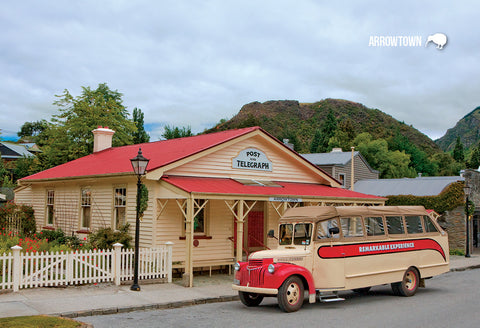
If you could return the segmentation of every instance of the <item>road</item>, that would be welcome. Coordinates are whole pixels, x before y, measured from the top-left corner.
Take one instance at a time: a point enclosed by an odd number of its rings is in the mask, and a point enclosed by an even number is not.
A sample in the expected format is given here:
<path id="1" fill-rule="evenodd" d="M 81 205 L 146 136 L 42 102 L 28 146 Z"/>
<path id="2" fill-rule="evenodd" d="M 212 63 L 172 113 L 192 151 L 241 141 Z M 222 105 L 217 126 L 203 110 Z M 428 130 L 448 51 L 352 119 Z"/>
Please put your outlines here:
<path id="1" fill-rule="evenodd" d="M 343 302 L 306 304 L 298 312 L 286 314 L 280 311 L 275 298 L 266 298 L 258 308 L 247 308 L 239 302 L 216 303 L 166 310 L 141 311 L 119 314 L 78 318 L 82 321 L 93 324 L 95 328 L 113 328 L 136 327 L 140 328 L 157 327 L 263 327 L 333 327 L 337 328 L 378 327 L 478 327 L 480 320 L 479 302 L 480 286 L 480 269 L 460 272 L 451 272 L 426 281 L 427 288 L 420 288 L 414 297 L 394 297 L 389 286 L 375 286 L 368 295 L 358 295 L 349 291 L 342 292 L 341 296 L 345 298 Z"/>

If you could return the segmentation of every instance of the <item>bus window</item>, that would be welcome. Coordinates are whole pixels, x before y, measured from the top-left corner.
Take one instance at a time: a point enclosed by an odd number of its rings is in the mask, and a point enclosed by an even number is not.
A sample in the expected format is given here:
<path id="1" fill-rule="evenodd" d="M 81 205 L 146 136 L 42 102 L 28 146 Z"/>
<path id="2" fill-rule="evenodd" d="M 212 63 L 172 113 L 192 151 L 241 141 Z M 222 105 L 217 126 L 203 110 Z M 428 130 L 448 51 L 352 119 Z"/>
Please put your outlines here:
<path id="1" fill-rule="evenodd" d="M 343 237 L 362 237 L 364 236 L 362 224 L 362 221 L 360 217 L 351 217 L 347 218 L 341 218 L 340 221 L 342 229 Z"/>
<path id="2" fill-rule="evenodd" d="M 303 223 L 295 225 L 294 242 L 295 245 L 308 245 L 310 244 L 312 228 L 312 224 Z"/>
<path id="3" fill-rule="evenodd" d="M 367 236 L 384 236 L 385 234 L 384 226 L 382 217 L 366 217 L 364 220 L 367 233 Z"/>
<path id="4" fill-rule="evenodd" d="M 420 216 L 405 216 L 405 222 L 408 234 L 414 234 L 423 233 L 421 218 Z"/>
<path id="5" fill-rule="evenodd" d="M 279 230 L 279 244 L 282 245 L 289 245 L 292 243 L 293 229 L 293 224 L 281 224 Z"/>
<path id="6" fill-rule="evenodd" d="M 339 233 L 331 233 L 332 229 L 334 230 L 336 227 L 338 230 L 338 223 L 337 219 L 333 219 L 329 220 L 323 221 L 318 222 L 317 227 L 317 238 L 319 239 L 332 238 L 339 238 Z"/>
<path id="7" fill-rule="evenodd" d="M 425 230 L 425 232 L 438 232 L 438 231 L 435 225 L 432 221 L 432 219 L 428 216 L 423 216 L 424 220 Z"/>
<path id="8" fill-rule="evenodd" d="M 386 216 L 386 221 L 389 235 L 402 234 L 406 233 L 405 232 L 405 231 L 403 223 L 403 217 L 401 216 Z"/>

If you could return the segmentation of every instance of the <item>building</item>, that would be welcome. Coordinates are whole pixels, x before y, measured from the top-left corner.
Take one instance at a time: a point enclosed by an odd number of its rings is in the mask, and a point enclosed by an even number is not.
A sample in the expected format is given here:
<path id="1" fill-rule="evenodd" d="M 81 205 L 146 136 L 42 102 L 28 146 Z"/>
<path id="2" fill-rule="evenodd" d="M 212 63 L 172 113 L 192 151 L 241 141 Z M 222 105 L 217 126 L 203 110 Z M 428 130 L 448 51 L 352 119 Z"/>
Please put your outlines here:
<path id="1" fill-rule="evenodd" d="M 480 209 L 480 178 L 480 173 L 475 170 L 466 170 L 459 176 L 418 177 L 414 178 L 388 179 L 377 179 L 361 180 L 355 183 L 354 187 L 355 191 L 377 195 L 378 196 L 387 197 L 399 195 L 426 196 L 438 196 L 449 186 L 454 183 L 460 182 L 465 183 L 470 186 L 471 190 L 470 200 L 475 204 L 476 209 L 470 224 L 470 249 L 477 250 L 480 246 Z M 450 211 L 443 213 L 438 219 L 439 222 L 449 235 L 449 241 L 451 249 L 465 249 L 466 241 L 466 218 L 464 204 Z"/>
<path id="2" fill-rule="evenodd" d="M 136 156 L 140 146 L 144 156 L 150 160 L 144 182 L 149 192 L 149 205 L 141 222 L 140 247 L 155 247 L 169 241 L 174 242 L 173 261 L 178 265 L 185 267 L 187 285 L 192 286 L 193 268 L 204 263 L 232 263 L 243 258 L 248 253 L 274 245 L 266 236 L 269 229 L 277 229 L 278 219 L 288 207 L 307 205 L 351 204 L 362 205 L 384 205 L 385 198 L 343 189 L 338 181 L 299 155 L 259 127 L 246 128 L 196 136 L 113 148 L 111 142 L 114 131 L 100 127 L 94 131 L 94 153 L 84 157 L 21 179 L 15 191 L 15 201 L 33 206 L 39 229 L 61 228 L 68 233 L 72 232 L 82 237 L 101 227 L 115 227 L 126 222 L 133 224 L 135 220 L 136 178 L 132 170 L 130 159 Z"/>
<path id="3" fill-rule="evenodd" d="M 34 144 L 17 144 L 9 142 L 0 142 L 0 154 L 2 159 L 7 162 L 15 161 L 23 157 L 32 157 L 34 156 L 33 152 L 37 152 L 39 151 L 38 147 Z M 29 151 L 29 147 L 31 150 L 33 151 Z"/>
<path id="4" fill-rule="evenodd" d="M 342 186 L 347 189 L 351 189 L 352 173 L 352 154 L 354 163 L 353 168 L 354 183 L 363 179 L 379 179 L 379 171 L 373 170 L 359 151 L 349 152 L 344 152 L 339 148 L 335 148 L 329 153 L 322 153 L 302 154 L 303 157 L 323 170 L 336 179 L 341 182 Z"/>

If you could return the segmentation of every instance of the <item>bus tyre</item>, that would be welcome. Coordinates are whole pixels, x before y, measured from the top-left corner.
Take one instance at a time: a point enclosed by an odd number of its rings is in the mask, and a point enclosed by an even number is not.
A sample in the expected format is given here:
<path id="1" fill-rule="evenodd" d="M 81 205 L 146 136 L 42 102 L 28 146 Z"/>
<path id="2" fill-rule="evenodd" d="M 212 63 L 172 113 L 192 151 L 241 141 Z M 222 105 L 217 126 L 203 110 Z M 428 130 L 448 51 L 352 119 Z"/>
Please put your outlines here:
<path id="1" fill-rule="evenodd" d="M 242 303 L 247 306 L 250 307 L 258 306 L 262 301 L 264 297 L 263 295 L 258 294 L 254 293 L 242 292 L 240 290 L 239 295 L 239 297 Z"/>
<path id="2" fill-rule="evenodd" d="M 291 276 L 286 279 L 279 289 L 278 296 L 278 304 L 282 311 L 287 312 L 294 312 L 300 309 L 303 304 L 304 294 L 304 288 L 302 280 L 297 276 Z"/>
<path id="3" fill-rule="evenodd" d="M 395 295 L 402 296 L 407 296 L 405 297 L 413 296 L 416 292 L 418 288 L 420 280 L 418 271 L 415 268 L 411 267 L 407 269 L 401 282 L 393 283 L 391 284 L 392 290 Z"/>

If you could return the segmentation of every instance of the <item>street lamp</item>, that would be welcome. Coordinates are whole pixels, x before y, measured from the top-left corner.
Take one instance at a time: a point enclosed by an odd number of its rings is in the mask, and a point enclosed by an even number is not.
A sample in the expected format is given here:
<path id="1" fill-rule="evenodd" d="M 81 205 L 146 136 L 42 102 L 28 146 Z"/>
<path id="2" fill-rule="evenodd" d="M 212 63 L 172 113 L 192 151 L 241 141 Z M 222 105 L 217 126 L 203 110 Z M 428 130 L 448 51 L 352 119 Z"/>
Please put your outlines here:
<path id="1" fill-rule="evenodd" d="M 464 191 L 466 198 L 465 210 L 466 214 L 466 250 L 465 257 L 469 258 L 470 257 L 470 233 L 469 214 L 469 197 L 471 190 L 470 185 L 469 187 L 467 183 L 465 183 L 464 187 Z"/>
<path id="2" fill-rule="evenodd" d="M 134 172 L 137 176 L 137 191 L 136 214 L 135 239 L 135 244 L 134 267 L 134 276 L 133 283 L 130 290 L 136 291 L 140 291 L 140 287 L 138 284 L 138 276 L 139 254 L 139 240 L 140 220 L 139 216 L 140 200 L 141 176 L 145 174 L 149 159 L 146 159 L 142 154 L 141 148 L 139 148 L 137 156 L 131 159 L 130 159 Z"/>

